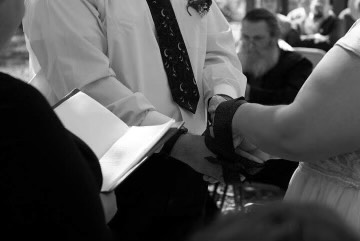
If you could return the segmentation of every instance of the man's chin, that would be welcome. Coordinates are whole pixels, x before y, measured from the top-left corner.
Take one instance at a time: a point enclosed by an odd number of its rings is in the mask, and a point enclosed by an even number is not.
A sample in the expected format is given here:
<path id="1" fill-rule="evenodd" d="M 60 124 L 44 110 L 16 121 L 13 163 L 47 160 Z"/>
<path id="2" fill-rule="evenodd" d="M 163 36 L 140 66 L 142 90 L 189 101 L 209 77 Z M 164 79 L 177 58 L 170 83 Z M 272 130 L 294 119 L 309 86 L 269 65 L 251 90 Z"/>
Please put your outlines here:
<path id="1" fill-rule="evenodd" d="M 263 76 L 266 72 L 268 68 L 268 65 L 265 60 L 258 55 L 257 55 L 256 59 L 255 57 L 251 59 L 249 58 L 245 61 L 241 62 L 243 65 L 243 71 L 249 74 L 255 78 L 257 78 Z"/>

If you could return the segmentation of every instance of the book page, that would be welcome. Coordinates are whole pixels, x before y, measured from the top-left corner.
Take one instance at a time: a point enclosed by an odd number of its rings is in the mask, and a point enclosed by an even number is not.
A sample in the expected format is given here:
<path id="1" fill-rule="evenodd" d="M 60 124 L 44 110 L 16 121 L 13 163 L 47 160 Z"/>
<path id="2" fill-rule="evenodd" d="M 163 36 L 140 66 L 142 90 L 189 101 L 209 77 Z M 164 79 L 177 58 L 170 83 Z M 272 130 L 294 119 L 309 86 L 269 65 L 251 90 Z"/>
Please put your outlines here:
<path id="1" fill-rule="evenodd" d="M 102 191 L 109 191 L 116 187 L 123 178 L 130 173 L 139 162 L 145 157 L 154 146 L 164 135 L 171 127 L 183 125 L 183 122 L 175 124 L 175 120 L 172 119 L 162 125 L 144 126 L 137 126 L 129 127 L 120 119 L 110 111 L 88 95 L 78 90 L 74 90 L 55 105 L 54 110 L 66 128 L 84 141 L 94 152 L 99 159 L 103 178 L 103 182 Z"/>
<path id="2" fill-rule="evenodd" d="M 95 153 L 99 160 L 114 142 L 115 143 L 129 128 L 123 121 L 95 100 L 83 92 L 79 91 L 68 99 L 57 106 L 54 110 L 66 128 L 83 140 Z"/>
<path id="3" fill-rule="evenodd" d="M 170 128 L 176 121 L 172 119 L 164 124 L 151 126 L 133 126 L 117 141 L 114 144 L 104 155 L 100 160 L 103 177 L 103 182 L 102 191 L 109 191 L 116 187 L 123 176 L 135 165 L 139 162 Z"/>

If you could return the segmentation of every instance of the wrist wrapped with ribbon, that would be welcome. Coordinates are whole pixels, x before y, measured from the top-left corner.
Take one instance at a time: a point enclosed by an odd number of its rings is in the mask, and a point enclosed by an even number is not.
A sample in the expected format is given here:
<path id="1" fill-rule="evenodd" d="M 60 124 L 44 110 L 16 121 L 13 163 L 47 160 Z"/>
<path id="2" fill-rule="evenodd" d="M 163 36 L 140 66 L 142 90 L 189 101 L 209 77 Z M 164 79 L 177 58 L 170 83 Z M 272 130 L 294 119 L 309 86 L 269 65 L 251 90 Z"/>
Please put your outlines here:
<path id="1" fill-rule="evenodd" d="M 243 97 L 223 102 L 216 108 L 214 122 L 212 125 L 214 137 L 210 134 L 210 127 L 208 127 L 204 134 L 205 136 L 205 144 L 217 157 L 215 158 L 211 157 L 207 157 L 208 161 L 222 164 L 224 180 L 227 183 L 238 183 L 244 181 L 240 178 L 241 174 L 247 180 L 251 180 L 251 177 L 263 169 L 265 164 L 264 163 L 260 163 L 250 160 L 235 153 L 235 149 L 233 144 L 232 127 L 232 120 L 236 111 L 242 104 L 247 103 Z"/>

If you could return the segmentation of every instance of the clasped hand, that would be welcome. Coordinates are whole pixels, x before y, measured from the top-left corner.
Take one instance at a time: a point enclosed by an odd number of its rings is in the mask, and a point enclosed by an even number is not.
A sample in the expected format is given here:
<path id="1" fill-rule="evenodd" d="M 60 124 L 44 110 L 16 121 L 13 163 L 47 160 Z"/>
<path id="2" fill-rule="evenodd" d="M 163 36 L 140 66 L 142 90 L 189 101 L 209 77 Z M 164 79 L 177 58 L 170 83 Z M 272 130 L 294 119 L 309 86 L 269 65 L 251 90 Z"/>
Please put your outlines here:
<path id="1" fill-rule="evenodd" d="M 233 143 L 235 150 L 236 153 L 247 158 L 256 162 L 262 163 L 269 159 L 270 155 L 262 151 L 243 137 L 237 133 L 233 133 Z M 208 109 L 212 124 L 214 121 L 215 113 L 216 109 L 220 103 L 221 103 L 227 100 L 221 96 L 215 95 L 210 99 L 209 103 L 209 107 Z M 210 128 L 210 132 L 212 137 L 215 138 L 212 128 L 211 126 Z"/>
<path id="2" fill-rule="evenodd" d="M 269 159 L 270 159 L 270 155 L 262 151 L 254 145 L 251 143 L 245 138 L 237 133 L 232 133 L 233 141 L 233 148 L 229 148 L 228 150 L 234 149 L 236 154 L 241 156 L 251 161 L 257 162 L 262 164 Z M 211 120 L 211 123 L 214 123 L 216 110 L 219 104 L 227 100 L 221 96 L 213 96 L 209 102 L 209 108 L 208 108 Z M 212 138 L 214 138 L 216 144 L 217 142 L 212 127 L 210 127 L 209 132 Z M 204 177 L 205 180 L 212 180 L 208 177 Z M 236 158 L 236 160 L 240 160 L 238 159 Z M 234 167 L 230 167 L 231 169 Z"/>
<path id="3" fill-rule="evenodd" d="M 171 152 L 171 156 L 183 162 L 191 167 L 198 172 L 204 174 L 204 180 L 211 183 L 219 182 L 224 182 L 222 165 L 218 162 L 208 161 L 211 159 L 216 160 L 217 156 L 205 145 L 205 137 L 203 136 L 189 134 L 185 134 L 180 137 L 174 146 Z M 269 155 L 261 150 L 241 136 L 235 133 L 233 136 L 233 142 L 235 153 L 257 163 L 263 163 L 269 159 Z M 222 102 L 227 100 L 221 96 L 214 95 L 209 102 L 209 107 L 208 109 L 211 121 L 214 121 L 216 107 Z M 214 139 L 214 135 L 212 131 L 212 127 L 209 128 L 210 134 Z"/>

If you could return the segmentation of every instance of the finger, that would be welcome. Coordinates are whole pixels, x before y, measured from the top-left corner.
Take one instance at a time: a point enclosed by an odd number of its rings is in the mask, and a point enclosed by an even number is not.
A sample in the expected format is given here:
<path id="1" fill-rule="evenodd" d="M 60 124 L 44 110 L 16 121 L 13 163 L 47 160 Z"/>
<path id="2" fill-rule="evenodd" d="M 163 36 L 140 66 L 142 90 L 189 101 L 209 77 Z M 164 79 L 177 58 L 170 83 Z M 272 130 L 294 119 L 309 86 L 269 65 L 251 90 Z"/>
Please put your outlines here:
<path id="1" fill-rule="evenodd" d="M 215 184 L 219 182 L 218 180 L 212 177 L 205 175 L 203 176 L 203 180 L 212 184 Z"/>
<path id="2" fill-rule="evenodd" d="M 220 182 L 221 181 L 215 178 L 207 175 L 204 175 L 203 178 L 203 180 L 212 184 L 215 184 Z"/>
<path id="3" fill-rule="evenodd" d="M 203 175 L 203 180 L 207 182 L 209 182 L 209 178 L 210 180 L 209 176 L 205 175 Z"/>
<path id="4" fill-rule="evenodd" d="M 244 153 L 248 154 L 246 155 L 251 155 L 257 157 L 257 158 L 262 160 L 266 159 L 266 153 L 262 152 L 260 149 L 255 146 L 253 147 L 255 148 L 245 148 L 244 150 L 244 147 L 241 143 L 241 145 L 236 147 L 235 149 L 235 153 L 242 155 Z"/>
<path id="5" fill-rule="evenodd" d="M 214 95 L 216 96 L 213 96 L 210 100 L 210 101 L 209 105 L 208 110 L 210 113 L 215 112 L 216 109 L 221 102 L 226 101 L 226 99 L 220 96 Z"/>
<path id="6" fill-rule="evenodd" d="M 221 161 L 217 158 L 213 156 L 208 156 L 204 158 L 211 163 L 221 165 Z"/>
<path id="7" fill-rule="evenodd" d="M 236 149 L 235 152 L 240 155 L 250 160 L 260 163 L 264 163 L 264 160 L 263 160 L 256 156 L 244 151 L 240 149 Z"/>
<path id="8" fill-rule="evenodd" d="M 266 161 L 273 158 L 272 157 L 270 154 L 264 152 L 259 149 L 256 149 L 256 150 L 249 152 L 251 154 L 261 159 L 262 160 Z"/>
<path id="9" fill-rule="evenodd" d="M 239 146 L 238 144 L 238 147 L 247 152 L 248 152 L 258 149 L 258 148 L 247 140 L 248 139 L 242 138 L 242 140 L 240 144 Z"/>
<path id="10" fill-rule="evenodd" d="M 238 135 L 235 135 L 234 133 L 233 138 L 233 146 L 236 148 L 240 146 L 244 139 L 242 136 Z"/>
<path id="11" fill-rule="evenodd" d="M 213 139 L 215 137 L 213 127 L 211 127 L 213 126 L 209 127 L 210 133 L 210 135 Z"/>

